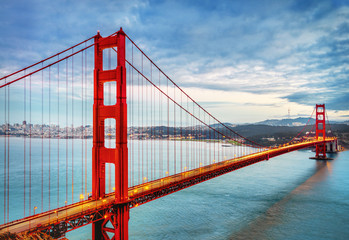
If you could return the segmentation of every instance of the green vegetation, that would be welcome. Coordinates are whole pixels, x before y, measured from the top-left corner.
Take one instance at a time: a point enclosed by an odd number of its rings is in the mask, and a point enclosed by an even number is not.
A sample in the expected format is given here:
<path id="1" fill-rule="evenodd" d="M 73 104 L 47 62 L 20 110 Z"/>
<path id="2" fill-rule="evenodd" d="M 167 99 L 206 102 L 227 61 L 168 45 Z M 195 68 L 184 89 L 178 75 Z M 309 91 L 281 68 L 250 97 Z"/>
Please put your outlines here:
<path id="1" fill-rule="evenodd" d="M 240 142 L 232 140 L 228 140 L 227 143 L 234 145 L 240 146 L 241 145 L 242 145 Z"/>

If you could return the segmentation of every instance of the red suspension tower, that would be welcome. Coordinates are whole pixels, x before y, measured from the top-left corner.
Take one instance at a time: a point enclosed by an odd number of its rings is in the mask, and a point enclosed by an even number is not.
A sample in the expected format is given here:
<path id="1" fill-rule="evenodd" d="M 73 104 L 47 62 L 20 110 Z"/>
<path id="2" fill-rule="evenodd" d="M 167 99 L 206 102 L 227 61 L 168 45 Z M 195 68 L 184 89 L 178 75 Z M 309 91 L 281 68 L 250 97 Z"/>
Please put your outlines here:
<path id="1" fill-rule="evenodd" d="M 105 197 L 105 167 L 106 163 L 111 163 L 115 165 L 115 203 L 104 216 L 104 219 L 93 223 L 92 234 L 94 240 L 105 239 L 128 239 L 128 230 L 129 208 L 126 203 L 128 199 L 128 160 L 127 137 L 127 115 L 126 92 L 125 44 L 125 34 L 121 28 L 116 35 L 104 38 L 98 33 L 95 38 L 95 58 L 94 81 L 93 129 L 92 172 L 93 170 L 92 183 L 92 198 L 96 200 Z M 105 120 L 109 118 L 115 119 L 116 139 L 116 148 L 105 148 Z M 108 70 L 103 70 L 103 49 L 117 47 L 117 65 L 116 69 Z M 104 82 L 116 82 L 116 105 L 104 105 Z M 109 235 L 115 235 L 111 238 Z"/>
<path id="2" fill-rule="evenodd" d="M 326 136 L 326 132 L 325 113 L 325 105 L 323 104 L 317 104 L 316 107 L 316 140 L 325 141 Z M 315 158 L 318 159 L 326 159 L 326 144 L 325 142 L 322 144 L 316 145 L 316 154 Z"/>

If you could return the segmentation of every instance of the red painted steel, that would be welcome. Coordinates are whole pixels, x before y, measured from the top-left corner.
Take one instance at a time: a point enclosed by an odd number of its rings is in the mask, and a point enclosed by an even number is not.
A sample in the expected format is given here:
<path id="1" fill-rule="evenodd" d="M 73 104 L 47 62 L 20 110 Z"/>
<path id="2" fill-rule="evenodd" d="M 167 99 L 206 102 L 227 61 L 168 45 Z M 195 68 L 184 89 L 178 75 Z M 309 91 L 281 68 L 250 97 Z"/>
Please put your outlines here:
<path id="1" fill-rule="evenodd" d="M 93 150 L 92 169 L 93 173 L 92 180 L 92 198 L 95 200 L 105 197 L 105 163 L 111 163 L 115 165 L 115 203 L 125 202 L 128 198 L 128 160 L 127 137 L 127 115 L 126 92 L 125 46 L 125 33 L 120 29 L 115 36 L 110 36 L 103 39 L 98 32 L 95 38 L 95 59 L 94 82 L 93 130 Z M 93 239 L 109 239 L 108 233 L 114 233 L 113 239 L 128 239 L 128 229 L 129 209 L 128 205 L 119 205 L 115 212 L 111 212 L 102 220 L 93 223 Z M 116 144 L 114 149 L 105 147 L 105 119 L 110 118 L 115 119 L 116 125 Z M 103 70 L 103 50 L 109 48 L 117 47 L 117 65 L 116 69 L 110 70 Z M 115 105 L 104 106 L 104 83 L 116 81 L 117 95 Z M 114 228 L 112 229 L 106 226 L 109 221 Z"/>
<path id="2" fill-rule="evenodd" d="M 317 104 L 316 107 L 316 140 L 323 140 L 323 142 L 326 138 L 326 131 L 325 112 L 325 105 L 323 104 Z M 316 145 L 316 153 L 315 158 L 320 159 L 326 159 L 326 144 L 325 142 L 322 144 Z"/>

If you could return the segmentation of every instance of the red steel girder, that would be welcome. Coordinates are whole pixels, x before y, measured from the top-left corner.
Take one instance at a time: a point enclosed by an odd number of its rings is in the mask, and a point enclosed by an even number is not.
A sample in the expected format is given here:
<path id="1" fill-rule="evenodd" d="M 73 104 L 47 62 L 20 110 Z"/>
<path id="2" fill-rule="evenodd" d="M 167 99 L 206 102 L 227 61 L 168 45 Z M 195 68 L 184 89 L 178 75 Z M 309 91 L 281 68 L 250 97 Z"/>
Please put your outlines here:
<path id="1" fill-rule="evenodd" d="M 105 163 L 113 163 L 115 167 L 115 200 L 116 204 L 123 202 L 128 200 L 128 160 L 127 137 L 127 115 L 126 92 L 125 44 L 125 33 L 120 29 L 116 35 L 104 38 L 98 33 L 95 39 L 95 58 L 94 81 L 93 129 L 92 178 L 92 199 L 96 200 L 105 196 Z M 107 214 L 105 219 L 100 220 L 93 223 L 92 232 L 92 237 L 94 240 L 103 239 L 109 239 L 108 233 L 112 232 L 111 227 L 106 227 L 109 222 L 113 228 L 114 236 L 110 239 L 128 239 L 128 231 L 129 207 L 118 208 L 116 212 L 111 212 Z M 115 119 L 115 149 L 105 148 L 105 129 L 104 122 L 106 118 L 111 118 Z M 103 70 L 103 50 L 109 48 L 113 48 L 117 47 L 117 64 L 116 69 L 108 70 Z M 116 104 L 111 106 L 104 106 L 104 82 L 116 82 Z"/>

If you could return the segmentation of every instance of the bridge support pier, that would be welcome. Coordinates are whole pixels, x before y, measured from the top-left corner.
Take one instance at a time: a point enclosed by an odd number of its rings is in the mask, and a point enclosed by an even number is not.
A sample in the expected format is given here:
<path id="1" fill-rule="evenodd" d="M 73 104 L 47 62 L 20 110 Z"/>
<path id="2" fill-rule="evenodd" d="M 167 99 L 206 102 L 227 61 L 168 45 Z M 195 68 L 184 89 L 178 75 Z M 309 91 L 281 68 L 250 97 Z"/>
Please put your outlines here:
<path id="1" fill-rule="evenodd" d="M 112 163 L 115 167 L 115 201 L 105 214 L 103 219 L 93 223 L 92 237 L 94 240 L 107 239 L 123 240 L 128 239 L 128 231 L 129 209 L 127 202 L 128 200 L 128 160 L 127 137 L 127 115 L 126 92 L 125 44 L 125 33 L 121 30 L 115 35 L 103 38 L 98 33 L 95 38 L 95 58 L 94 81 L 93 131 L 92 168 L 92 198 L 95 200 L 102 199 L 105 195 L 105 167 L 106 163 Z M 103 70 L 103 49 L 117 47 L 117 69 Z M 105 148 L 105 128 L 104 121 L 109 118 L 115 119 L 115 148 Z M 104 105 L 104 82 L 116 82 L 116 105 Z"/>
<path id="2" fill-rule="evenodd" d="M 104 215 L 104 219 L 94 222 L 92 227 L 92 231 L 93 239 L 98 240 L 113 239 L 117 240 L 121 240 L 128 239 L 128 228 L 129 212 L 129 208 L 128 204 L 122 204 L 120 205 L 115 205 Z"/>

